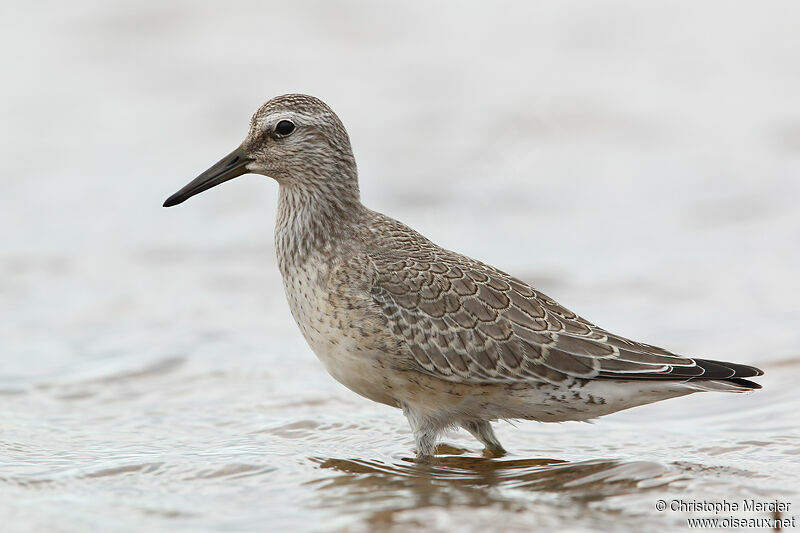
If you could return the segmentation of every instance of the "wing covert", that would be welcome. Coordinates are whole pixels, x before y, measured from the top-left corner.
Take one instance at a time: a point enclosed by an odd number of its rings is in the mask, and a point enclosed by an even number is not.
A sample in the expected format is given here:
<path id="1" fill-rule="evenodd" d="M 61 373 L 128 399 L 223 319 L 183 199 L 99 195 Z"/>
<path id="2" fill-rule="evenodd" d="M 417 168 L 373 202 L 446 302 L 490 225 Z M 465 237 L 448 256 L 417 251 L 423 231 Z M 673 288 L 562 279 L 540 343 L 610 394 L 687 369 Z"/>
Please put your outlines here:
<path id="1" fill-rule="evenodd" d="M 560 383 L 569 378 L 606 378 L 631 379 L 662 376 L 670 379 L 696 377 L 705 371 L 692 360 L 649 345 L 635 342 L 607 332 L 573 313 L 525 283 L 488 265 L 451 253 L 418 250 L 417 257 L 401 257 L 377 254 L 370 257 L 377 271 L 370 295 L 381 310 L 394 334 L 404 341 L 420 369 L 447 380 L 467 383 L 532 382 Z"/>

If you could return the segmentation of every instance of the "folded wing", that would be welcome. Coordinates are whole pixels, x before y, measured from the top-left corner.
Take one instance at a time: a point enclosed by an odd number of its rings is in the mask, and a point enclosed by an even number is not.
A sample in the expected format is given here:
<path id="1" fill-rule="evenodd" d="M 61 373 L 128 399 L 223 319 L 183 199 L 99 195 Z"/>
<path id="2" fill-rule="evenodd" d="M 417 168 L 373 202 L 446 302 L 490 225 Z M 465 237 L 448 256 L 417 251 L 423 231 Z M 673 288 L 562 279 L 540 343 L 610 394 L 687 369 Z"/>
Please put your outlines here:
<path id="1" fill-rule="evenodd" d="M 750 366 L 684 357 L 651 345 L 635 342 L 602 329 L 573 313 L 525 283 L 488 265 L 445 251 L 423 251 L 412 257 L 376 254 L 371 256 L 376 272 L 371 295 L 394 333 L 407 345 L 420 370 L 454 382 L 479 383 L 547 382 L 556 384 L 570 378 L 592 379 L 707 380 L 738 380 L 749 386 L 759 386 L 742 378 L 762 375 L 760 370 Z"/>

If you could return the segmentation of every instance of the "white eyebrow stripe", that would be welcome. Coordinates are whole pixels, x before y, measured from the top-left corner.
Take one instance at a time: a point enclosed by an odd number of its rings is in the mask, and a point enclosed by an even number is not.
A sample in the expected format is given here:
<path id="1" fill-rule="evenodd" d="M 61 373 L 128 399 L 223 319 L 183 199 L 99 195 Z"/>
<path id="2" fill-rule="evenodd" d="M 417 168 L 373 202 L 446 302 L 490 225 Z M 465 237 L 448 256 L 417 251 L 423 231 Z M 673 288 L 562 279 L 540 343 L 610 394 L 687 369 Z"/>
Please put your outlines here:
<path id="1" fill-rule="evenodd" d="M 288 120 L 292 122 L 297 126 L 304 126 L 302 125 L 324 127 L 330 123 L 330 113 L 324 113 L 307 114 L 288 111 L 280 111 L 257 119 L 258 124 L 260 131 L 271 131 L 277 123 L 283 120 Z"/>

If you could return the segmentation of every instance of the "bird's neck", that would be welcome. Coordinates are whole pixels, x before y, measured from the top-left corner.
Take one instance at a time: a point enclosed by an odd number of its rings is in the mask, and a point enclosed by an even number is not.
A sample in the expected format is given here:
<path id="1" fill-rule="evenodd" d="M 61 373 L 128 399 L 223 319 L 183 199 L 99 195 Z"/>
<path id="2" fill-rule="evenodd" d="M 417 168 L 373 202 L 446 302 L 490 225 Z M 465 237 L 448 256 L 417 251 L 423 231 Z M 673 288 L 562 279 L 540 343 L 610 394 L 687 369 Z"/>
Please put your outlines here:
<path id="1" fill-rule="evenodd" d="M 364 210 L 360 200 L 357 184 L 337 183 L 334 179 L 313 184 L 281 184 L 279 190 L 279 199 L 275 232 L 275 244 L 280 270 L 284 275 L 291 267 L 301 267 L 313 253 L 332 253 L 334 247 L 343 234 L 349 232 Z"/>

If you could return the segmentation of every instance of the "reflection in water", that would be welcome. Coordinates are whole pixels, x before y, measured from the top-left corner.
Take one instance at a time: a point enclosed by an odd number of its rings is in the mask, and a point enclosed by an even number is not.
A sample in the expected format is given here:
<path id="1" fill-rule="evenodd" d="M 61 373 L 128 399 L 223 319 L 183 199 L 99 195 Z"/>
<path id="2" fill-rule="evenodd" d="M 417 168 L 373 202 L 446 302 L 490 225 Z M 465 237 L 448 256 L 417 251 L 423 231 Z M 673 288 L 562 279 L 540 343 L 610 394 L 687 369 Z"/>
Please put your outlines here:
<path id="1" fill-rule="evenodd" d="M 593 502 L 630 493 L 642 494 L 644 490 L 662 488 L 679 477 L 657 462 L 608 460 L 568 461 L 557 459 L 491 459 L 478 457 L 436 456 L 431 463 L 418 463 L 408 458 L 388 463 L 355 459 L 311 459 L 322 469 L 336 471 L 336 475 L 321 478 L 312 482 L 319 494 L 318 506 L 335 508 L 340 511 L 367 513 L 365 520 L 373 526 L 401 525 L 406 522 L 403 513 L 435 509 L 495 507 L 506 510 L 516 510 L 522 502 L 528 510 L 536 506 L 551 507 L 555 496 L 564 505 L 587 506 Z"/>

